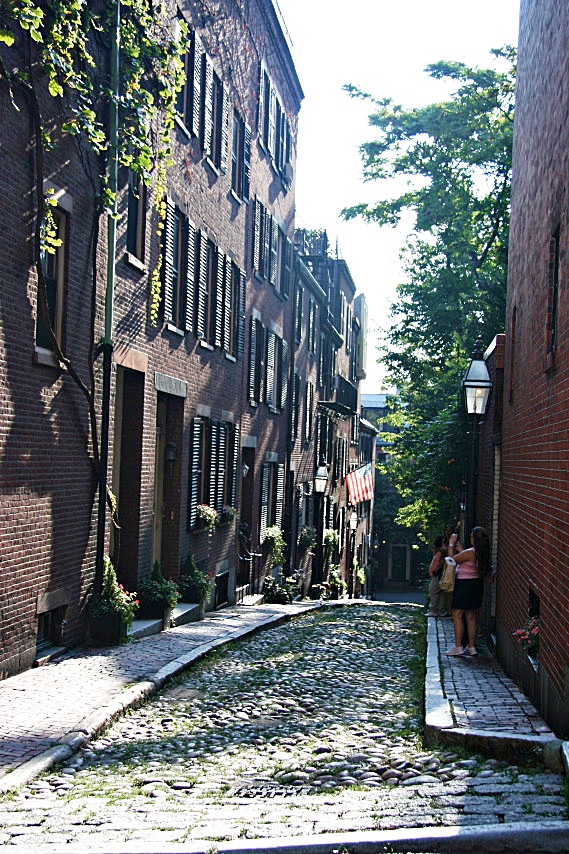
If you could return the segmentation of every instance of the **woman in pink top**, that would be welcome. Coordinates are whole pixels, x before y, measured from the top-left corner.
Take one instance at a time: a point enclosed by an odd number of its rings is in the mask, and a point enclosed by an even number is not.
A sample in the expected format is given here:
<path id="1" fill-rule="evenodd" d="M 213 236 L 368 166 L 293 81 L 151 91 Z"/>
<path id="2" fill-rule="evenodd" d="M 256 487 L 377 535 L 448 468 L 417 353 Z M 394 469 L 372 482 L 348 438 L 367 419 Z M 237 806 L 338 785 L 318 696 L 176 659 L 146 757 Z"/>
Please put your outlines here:
<path id="1" fill-rule="evenodd" d="M 484 578 L 490 571 L 490 545 L 488 535 L 485 529 L 479 526 L 472 529 L 470 549 L 460 550 L 454 554 L 457 543 L 457 534 L 452 534 L 449 541 L 448 554 L 457 562 L 457 572 L 451 607 L 455 638 L 455 646 L 447 651 L 447 655 L 456 656 L 465 655 L 476 656 L 476 612 L 482 604 L 484 588 Z M 464 647 L 464 627 L 463 616 L 466 621 L 468 647 Z"/>

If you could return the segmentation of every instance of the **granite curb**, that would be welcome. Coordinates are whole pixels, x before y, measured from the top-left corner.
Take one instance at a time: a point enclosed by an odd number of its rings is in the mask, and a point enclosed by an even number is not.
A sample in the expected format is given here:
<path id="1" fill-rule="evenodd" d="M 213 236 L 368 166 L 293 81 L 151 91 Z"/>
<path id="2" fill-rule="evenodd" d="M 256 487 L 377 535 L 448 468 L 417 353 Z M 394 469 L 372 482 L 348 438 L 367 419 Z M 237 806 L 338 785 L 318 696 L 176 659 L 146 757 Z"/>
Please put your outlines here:
<path id="1" fill-rule="evenodd" d="M 427 617 L 427 645 L 425 687 L 425 710 L 424 731 L 425 741 L 428 746 L 441 745 L 455 746 L 462 745 L 470 750 L 514 763 L 527 762 L 536 759 L 552 770 L 563 771 L 569 777 L 569 742 L 564 742 L 550 735 L 527 735 L 497 731 L 461 727 L 457 726 L 451 703 L 444 692 L 440 649 L 436 617 Z"/>
<path id="2" fill-rule="evenodd" d="M 20 765 L 0 778 L 0 794 L 13 791 L 28 783 L 57 764 L 64 762 L 130 708 L 135 708 L 159 690 L 171 679 L 180 674 L 215 649 L 268 628 L 274 627 L 290 620 L 297 616 L 322 607 L 321 603 L 312 601 L 287 613 L 270 615 L 250 625 L 238 628 L 193 648 L 189 653 L 177 657 L 143 679 L 121 691 L 110 702 L 89 714 L 55 744 Z"/>
<path id="3" fill-rule="evenodd" d="M 251 854 L 339 854 L 380 854 L 384 852 L 428 852 L 432 854 L 455 854 L 462 852 L 481 852 L 485 854 L 503 854 L 510 851 L 519 854 L 567 854 L 569 842 L 569 822 L 539 822 L 535 823 L 515 823 L 510 825 L 454 826 L 449 827 L 337 833 L 268 839 L 239 840 L 217 843 L 210 840 L 200 840 L 184 843 L 102 843 L 93 850 L 73 843 L 29 848 L 26 854 L 86 854 L 90 850 L 102 854 Z"/>

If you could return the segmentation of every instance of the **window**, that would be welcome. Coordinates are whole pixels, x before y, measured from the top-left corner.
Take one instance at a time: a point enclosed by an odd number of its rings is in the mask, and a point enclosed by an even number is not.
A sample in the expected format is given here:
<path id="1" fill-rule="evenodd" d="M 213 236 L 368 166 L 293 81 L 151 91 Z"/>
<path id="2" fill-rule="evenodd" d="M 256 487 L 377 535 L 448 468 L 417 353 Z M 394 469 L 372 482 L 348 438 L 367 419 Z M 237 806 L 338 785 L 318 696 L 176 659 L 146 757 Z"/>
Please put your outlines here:
<path id="1" fill-rule="evenodd" d="M 248 391 L 250 403 L 254 405 L 260 403 L 264 395 L 264 387 L 265 329 L 259 319 L 251 316 L 250 339 L 249 386 Z"/>
<path id="2" fill-rule="evenodd" d="M 229 100 L 225 86 L 214 70 L 212 61 L 207 54 L 203 54 L 202 61 L 203 70 L 202 75 L 202 134 L 201 141 L 204 154 L 209 157 L 211 163 L 222 172 L 227 172 L 229 133 Z"/>
<path id="3" fill-rule="evenodd" d="M 311 298 L 309 302 L 308 332 L 308 349 L 310 353 L 315 353 L 316 349 L 316 302 Z"/>
<path id="4" fill-rule="evenodd" d="M 212 420 L 196 416 L 192 422 L 188 497 L 188 525 L 191 529 L 197 522 L 197 504 L 206 504 L 221 512 L 224 505 L 236 506 L 238 494 L 239 457 L 240 449 L 240 426 L 229 422 Z"/>
<path id="5" fill-rule="evenodd" d="M 240 199 L 244 201 L 249 201 L 250 181 L 251 139 L 251 129 L 240 116 L 237 110 L 234 110 L 233 119 L 232 152 L 232 189 L 235 195 Z"/>
<path id="6" fill-rule="evenodd" d="M 290 286 L 292 271 L 292 244 L 273 217 L 257 197 L 253 209 L 253 241 L 252 262 L 253 270 L 257 278 L 270 283 L 278 293 L 287 298 L 290 293 Z"/>
<path id="7" fill-rule="evenodd" d="M 560 249 L 560 227 L 558 226 L 554 232 L 550 240 L 549 255 L 549 285 L 547 319 L 547 352 L 552 354 L 556 351 L 558 331 L 558 311 L 559 289 L 559 271 Z"/>
<path id="8" fill-rule="evenodd" d="M 283 464 L 267 462 L 263 464 L 262 474 L 260 528 L 259 537 L 260 544 L 266 540 L 266 528 L 274 525 L 281 526 L 282 522 L 282 512 L 284 501 L 285 468 Z"/>
<path id="9" fill-rule="evenodd" d="M 302 287 L 298 286 L 295 295 L 295 340 L 297 344 L 300 344 L 302 337 L 303 307 L 303 300 L 304 292 Z"/>
<path id="10" fill-rule="evenodd" d="M 272 411 L 282 410 L 286 407 L 288 379 L 287 372 L 287 357 L 288 347 L 285 341 L 273 331 L 269 330 L 266 335 L 267 349 L 265 362 L 266 366 L 265 389 L 265 401 Z"/>
<path id="11" fill-rule="evenodd" d="M 185 80 L 182 90 L 178 93 L 177 104 L 177 112 L 180 119 L 192 136 L 200 137 L 202 90 L 202 62 L 203 50 L 198 36 L 193 32 L 188 43 L 188 49 L 184 58 L 184 74 Z"/>
<path id="12" fill-rule="evenodd" d="M 261 66 L 260 81 L 258 123 L 258 137 L 261 144 L 269 154 L 276 170 L 279 174 L 286 189 L 290 187 L 292 180 L 292 165 L 291 161 L 292 149 L 292 136 L 289 123 L 279 97 L 266 69 Z"/>
<path id="13" fill-rule="evenodd" d="M 62 346 L 64 304 L 65 264 L 65 252 L 67 240 L 67 222 L 65 213 L 61 208 L 50 208 L 54 233 L 53 237 L 56 244 L 51 252 L 43 250 L 41 259 L 45 290 L 47 315 L 48 323 L 45 321 L 41 289 L 38 288 L 35 343 L 37 347 L 49 351 L 53 351 L 53 343 L 49 330 L 50 326 L 58 345 Z"/>
<path id="14" fill-rule="evenodd" d="M 215 257 L 215 249 L 204 231 L 200 231 L 199 236 L 198 276 L 196 296 L 196 336 L 209 343 L 213 339 L 212 331 L 213 303 L 213 295 L 216 282 Z"/>
<path id="15" fill-rule="evenodd" d="M 292 393 L 292 398 L 290 412 L 290 424 L 291 442 L 293 445 L 298 436 L 298 429 L 300 414 L 300 376 L 296 371 L 293 378 Z"/>
<path id="16" fill-rule="evenodd" d="M 311 441 L 313 434 L 313 419 L 314 397 L 314 389 L 313 384 L 309 381 L 307 381 L 305 389 L 305 409 L 304 432 L 304 440 L 306 444 Z"/>
<path id="17" fill-rule="evenodd" d="M 165 322 L 170 323 L 178 329 L 184 331 L 190 331 L 193 327 L 196 233 L 194 225 L 170 199 L 166 199 L 166 216 L 164 232 L 163 255 L 164 264 L 163 275 L 164 294 L 163 305 Z"/>
<path id="18" fill-rule="evenodd" d="M 146 203 L 146 189 L 140 177 L 133 171 L 129 169 L 128 192 L 127 229 L 127 252 L 134 258 L 142 262 L 144 261 L 145 247 Z"/>

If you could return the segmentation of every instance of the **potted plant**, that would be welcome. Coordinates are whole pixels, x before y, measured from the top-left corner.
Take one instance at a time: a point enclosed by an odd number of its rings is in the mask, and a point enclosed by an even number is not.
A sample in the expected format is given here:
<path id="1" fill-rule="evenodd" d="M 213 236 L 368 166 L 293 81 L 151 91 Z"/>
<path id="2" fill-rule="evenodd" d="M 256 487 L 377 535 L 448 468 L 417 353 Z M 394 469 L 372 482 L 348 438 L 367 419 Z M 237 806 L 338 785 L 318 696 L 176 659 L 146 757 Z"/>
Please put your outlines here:
<path id="1" fill-rule="evenodd" d="M 100 598 L 96 599 L 92 598 L 89 603 L 89 628 L 91 641 L 98 644 L 117 644 L 126 641 L 129 627 L 131 626 L 139 606 L 139 601 L 135 592 L 129 592 L 118 582 L 115 570 L 109 556 L 104 555 L 103 582 Z"/>
<path id="2" fill-rule="evenodd" d="M 207 531 L 210 536 L 219 523 L 219 515 L 217 511 L 209 505 L 203 504 L 198 504 L 196 511 L 196 520 L 195 529 L 198 531 Z"/>
<path id="3" fill-rule="evenodd" d="M 220 514 L 219 515 L 219 524 L 230 524 L 236 519 L 237 513 L 236 509 L 230 505 L 224 505 Z"/>
<path id="4" fill-rule="evenodd" d="M 539 617 L 535 616 L 528 620 L 525 627 L 518 629 L 513 632 L 513 637 L 522 649 L 524 649 L 535 668 L 539 650 L 540 622 Z"/>
<path id="5" fill-rule="evenodd" d="M 268 554 L 269 566 L 273 569 L 275 569 L 283 564 L 285 556 L 286 545 L 281 528 L 277 525 L 266 528 L 265 537 L 269 547 L 269 556 Z"/>
<path id="6" fill-rule="evenodd" d="M 147 619 L 163 619 L 165 628 L 169 627 L 171 620 L 171 612 L 181 597 L 178 588 L 173 580 L 165 578 L 162 574 L 159 562 L 156 561 L 150 574 L 143 583 L 140 593 L 141 612 Z"/>
<path id="7" fill-rule="evenodd" d="M 182 601 L 189 603 L 197 602 L 205 611 L 205 605 L 209 600 L 215 587 L 215 573 L 206 568 L 200 569 L 191 551 L 189 551 L 183 563 L 179 580 L 179 584 Z"/>
<path id="8" fill-rule="evenodd" d="M 300 531 L 298 539 L 298 547 L 300 555 L 304 556 L 308 550 L 314 546 L 316 542 L 316 531 L 314 527 L 305 526 Z"/>
<path id="9" fill-rule="evenodd" d="M 333 565 L 330 569 L 328 578 L 328 582 L 330 586 L 330 599 L 340 599 L 345 595 L 347 588 L 346 583 L 341 574 L 339 565 Z"/>

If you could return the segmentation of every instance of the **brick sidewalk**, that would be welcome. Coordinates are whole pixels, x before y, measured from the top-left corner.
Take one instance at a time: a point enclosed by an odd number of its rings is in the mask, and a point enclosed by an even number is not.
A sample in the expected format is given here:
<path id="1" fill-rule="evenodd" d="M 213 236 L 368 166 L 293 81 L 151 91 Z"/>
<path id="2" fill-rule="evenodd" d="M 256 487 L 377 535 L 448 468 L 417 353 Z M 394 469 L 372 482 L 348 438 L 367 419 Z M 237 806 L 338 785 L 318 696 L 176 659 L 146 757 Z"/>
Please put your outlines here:
<path id="1" fill-rule="evenodd" d="M 459 656 L 447 656 L 445 651 L 454 646 L 453 620 L 429 617 L 427 635 L 427 670 L 425 688 L 425 736 L 428 744 L 462 744 L 470 750 L 492 755 L 515 763 L 540 758 L 551 768 L 562 771 L 569 755 L 568 744 L 560 742 L 532 704 L 514 682 L 508 678 L 495 658 L 486 647 L 479 645 L 479 655 L 475 657 Z"/>

